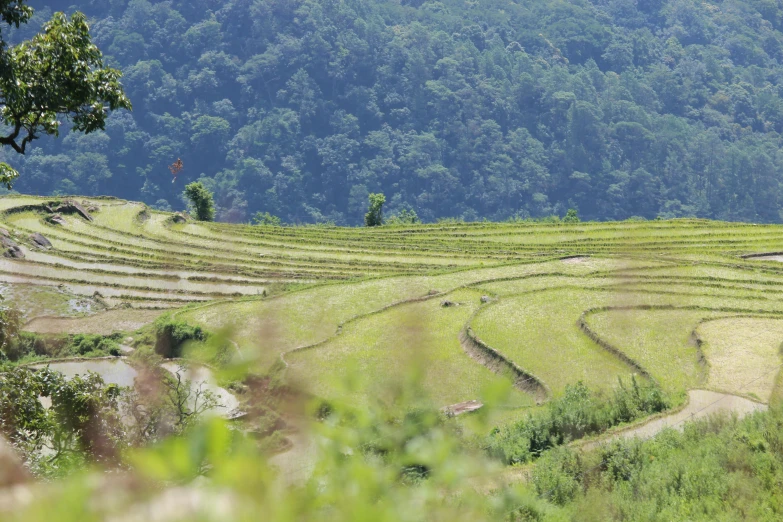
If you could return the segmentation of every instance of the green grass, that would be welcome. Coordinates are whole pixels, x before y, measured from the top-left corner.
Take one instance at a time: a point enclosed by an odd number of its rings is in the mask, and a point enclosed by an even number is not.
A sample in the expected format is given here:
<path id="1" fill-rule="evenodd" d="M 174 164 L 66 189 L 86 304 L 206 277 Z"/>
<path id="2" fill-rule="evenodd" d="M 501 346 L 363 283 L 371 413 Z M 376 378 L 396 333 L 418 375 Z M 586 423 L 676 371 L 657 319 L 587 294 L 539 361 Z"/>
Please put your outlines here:
<path id="1" fill-rule="evenodd" d="M 314 394 L 325 397 L 346 394 L 345 398 L 361 404 L 387 387 L 389 382 L 405 382 L 411 369 L 417 368 L 424 372 L 425 392 L 435 403 L 443 406 L 480 398 L 483 390 L 502 379 L 470 358 L 461 347 L 457 334 L 470 317 L 479 308 L 481 293 L 474 290 L 458 290 L 443 297 L 400 305 L 382 313 L 369 315 L 345 325 L 340 335 L 318 346 L 286 354 L 285 358 L 290 366 L 292 379 Z M 509 402 L 511 407 L 527 407 L 534 404 L 532 398 L 515 390 Z M 443 298 L 458 304 L 452 307 L 440 306 Z M 343 388 L 346 377 L 355 376 L 349 389 Z"/>

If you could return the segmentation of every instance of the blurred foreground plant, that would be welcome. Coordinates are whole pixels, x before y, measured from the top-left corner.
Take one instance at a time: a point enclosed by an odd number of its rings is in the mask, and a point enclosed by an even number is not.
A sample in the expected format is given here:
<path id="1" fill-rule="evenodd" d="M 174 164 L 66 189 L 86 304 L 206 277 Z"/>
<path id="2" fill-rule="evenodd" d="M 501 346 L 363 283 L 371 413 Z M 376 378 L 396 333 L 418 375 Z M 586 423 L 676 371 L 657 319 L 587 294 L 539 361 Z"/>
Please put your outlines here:
<path id="1" fill-rule="evenodd" d="M 464 443 L 461 424 L 428 404 L 421 391 L 422 371 L 405 372 L 409 378 L 390 387 L 387 394 L 367 407 L 357 408 L 348 400 L 334 399 L 325 408 L 322 401 L 310 400 L 307 407 L 312 419 L 310 436 L 318 447 L 314 459 L 300 463 L 307 468 L 301 480 L 288 480 L 302 470 L 271 465 L 269 457 L 238 425 L 215 417 L 207 420 L 181 436 L 168 438 L 152 448 L 136 450 L 128 458 L 132 471 L 121 479 L 101 474 L 102 487 L 95 480 L 77 476 L 48 490 L 43 504 L 37 503 L 24 512 L 23 520 L 45 520 L 66 494 L 84 499 L 78 506 L 71 501 L 68 513 L 60 509 L 58 520 L 149 520 L 291 521 L 314 520 L 356 521 L 437 520 L 525 520 L 522 513 L 555 513 L 556 509 L 527 495 L 524 491 L 507 488 L 495 479 L 501 467 Z M 111 500 L 85 501 L 96 496 L 98 488 L 110 491 Z M 482 399 L 491 405 L 503 392 L 490 389 Z M 121 495 L 111 485 L 113 480 L 122 480 Z M 171 510 L 171 503 L 181 507 Z"/>

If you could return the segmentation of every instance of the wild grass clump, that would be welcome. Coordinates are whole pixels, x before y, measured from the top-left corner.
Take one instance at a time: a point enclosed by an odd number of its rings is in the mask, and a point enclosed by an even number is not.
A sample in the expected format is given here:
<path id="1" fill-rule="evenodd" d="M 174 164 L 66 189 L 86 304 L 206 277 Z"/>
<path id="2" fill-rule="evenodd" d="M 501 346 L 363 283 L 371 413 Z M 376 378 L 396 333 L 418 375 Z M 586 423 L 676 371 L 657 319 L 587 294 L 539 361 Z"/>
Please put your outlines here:
<path id="1" fill-rule="evenodd" d="M 574 385 L 566 385 L 564 396 L 549 403 L 545 410 L 512 425 L 494 429 L 486 441 L 486 449 L 493 456 L 508 464 L 526 463 L 540 456 L 542 452 L 586 436 L 603 432 L 614 426 L 665 410 L 670 406 L 669 400 L 657 386 L 646 383 L 640 384 L 633 376 L 629 386 L 619 379 L 619 385 L 607 401 L 586 387 L 581 381 Z"/>

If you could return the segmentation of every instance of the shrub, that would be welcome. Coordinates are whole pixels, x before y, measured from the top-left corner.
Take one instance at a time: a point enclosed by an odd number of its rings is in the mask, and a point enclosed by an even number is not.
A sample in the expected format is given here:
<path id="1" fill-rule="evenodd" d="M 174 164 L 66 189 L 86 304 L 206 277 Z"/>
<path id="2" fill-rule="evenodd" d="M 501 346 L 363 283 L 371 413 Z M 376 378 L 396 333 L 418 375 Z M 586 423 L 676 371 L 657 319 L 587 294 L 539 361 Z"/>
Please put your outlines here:
<path id="1" fill-rule="evenodd" d="M 566 215 L 561 222 L 566 223 L 578 223 L 580 222 L 580 218 L 578 217 L 577 210 L 572 208 L 567 211 Z"/>
<path id="2" fill-rule="evenodd" d="M 185 188 L 184 195 L 190 203 L 192 207 L 197 220 L 204 221 L 213 221 L 215 214 L 215 207 L 212 193 L 200 182 L 195 182 L 188 184 Z"/>
<path id="3" fill-rule="evenodd" d="M 421 222 L 418 216 L 414 210 L 407 209 L 403 209 L 398 213 L 390 217 L 385 223 L 386 225 L 395 226 L 416 224 L 420 224 Z"/>
<path id="4" fill-rule="evenodd" d="M 252 224 L 262 226 L 274 226 L 278 227 L 282 226 L 282 221 L 279 217 L 272 215 L 268 212 L 256 212 L 252 219 Z"/>
<path id="5" fill-rule="evenodd" d="M 81 334 L 73 335 L 71 342 L 72 350 L 73 355 L 90 356 L 119 355 L 120 353 L 119 346 L 115 339 L 99 335 Z"/>
<path id="6" fill-rule="evenodd" d="M 577 453 L 567 447 L 560 447 L 547 453 L 536 466 L 533 475 L 533 483 L 539 496 L 544 498 L 557 505 L 563 505 L 574 499 L 581 487 L 582 464 Z"/>
<path id="7" fill-rule="evenodd" d="M 582 437 L 602 432 L 613 426 L 640 418 L 646 415 L 663 411 L 669 407 L 669 401 L 653 383 L 640 385 L 633 376 L 628 387 L 621 380 L 609 400 L 605 401 L 588 389 L 581 381 L 574 385 L 567 386 L 563 397 L 550 402 L 545 411 L 535 415 L 530 415 L 525 419 L 513 425 L 493 430 L 488 439 L 485 446 L 490 454 L 509 464 L 528 462 L 550 448 L 561 445 Z"/>
<path id="8" fill-rule="evenodd" d="M 190 325 L 183 321 L 172 320 L 166 316 L 157 320 L 155 324 L 156 339 L 155 348 L 155 352 L 164 357 L 179 357 L 184 344 L 189 341 L 203 341 L 207 339 L 207 335 L 201 327 Z"/>

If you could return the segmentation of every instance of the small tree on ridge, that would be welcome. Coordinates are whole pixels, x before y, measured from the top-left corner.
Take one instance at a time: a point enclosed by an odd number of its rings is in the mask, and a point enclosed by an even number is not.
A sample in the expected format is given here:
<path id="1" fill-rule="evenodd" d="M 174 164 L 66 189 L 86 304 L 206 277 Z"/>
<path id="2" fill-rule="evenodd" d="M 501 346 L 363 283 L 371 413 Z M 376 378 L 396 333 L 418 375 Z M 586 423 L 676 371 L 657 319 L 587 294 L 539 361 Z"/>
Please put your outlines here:
<path id="1" fill-rule="evenodd" d="M 192 182 L 185 187 L 184 195 L 189 200 L 198 221 L 213 221 L 215 216 L 215 207 L 212 193 L 200 182 Z"/>

